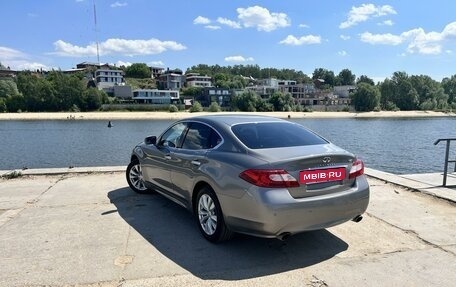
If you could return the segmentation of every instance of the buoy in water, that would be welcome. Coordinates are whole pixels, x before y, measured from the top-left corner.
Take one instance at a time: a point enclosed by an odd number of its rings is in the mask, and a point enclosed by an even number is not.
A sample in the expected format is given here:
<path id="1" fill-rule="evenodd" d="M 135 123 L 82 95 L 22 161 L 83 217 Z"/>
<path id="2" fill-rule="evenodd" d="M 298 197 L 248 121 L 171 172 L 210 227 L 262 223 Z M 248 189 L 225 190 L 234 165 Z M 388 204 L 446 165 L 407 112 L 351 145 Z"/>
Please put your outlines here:
<path id="1" fill-rule="evenodd" d="M 108 123 L 108 128 L 114 127 L 113 126 L 111 122 L 110 120 Z"/>

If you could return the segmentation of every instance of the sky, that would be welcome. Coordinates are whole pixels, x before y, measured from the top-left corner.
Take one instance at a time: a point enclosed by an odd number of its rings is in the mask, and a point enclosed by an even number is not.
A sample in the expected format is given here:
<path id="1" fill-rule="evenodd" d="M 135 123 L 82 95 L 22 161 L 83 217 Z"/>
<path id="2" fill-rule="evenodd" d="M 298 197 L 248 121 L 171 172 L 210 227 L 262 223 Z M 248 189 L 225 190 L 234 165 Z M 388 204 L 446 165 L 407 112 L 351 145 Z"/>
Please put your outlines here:
<path id="1" fill-rule="evenodd" d="M 83 62 L 97 62 L 97 41 L 100 62 L 121 65 L 140 63 L 166 68 L 186 70 L 195 65 L 201 64 L 227 66 L 240 65 L 257 65 L 262 68 L 293 69 L 311 75 L 316 68 L 324 68 L 333 71 L 336 75 L 343 69 L 348 68 L 357 76 L 366 75 L 378 82 L 390 76 L 396 71 L 404 71 L 410 75 L 428 75 L 438 81 L 456 74 L 456 0 L 420 1 L 416 0 L 348 1 L 268 0 L 264 1 L 236 0 L 175 0 L 171 1 L 133 0 L 1 0 L 0 5 L 2 28 L 0 34 L 0 63 L 15 70 L 34 69 L 55 69 L 68 70 Z"/>

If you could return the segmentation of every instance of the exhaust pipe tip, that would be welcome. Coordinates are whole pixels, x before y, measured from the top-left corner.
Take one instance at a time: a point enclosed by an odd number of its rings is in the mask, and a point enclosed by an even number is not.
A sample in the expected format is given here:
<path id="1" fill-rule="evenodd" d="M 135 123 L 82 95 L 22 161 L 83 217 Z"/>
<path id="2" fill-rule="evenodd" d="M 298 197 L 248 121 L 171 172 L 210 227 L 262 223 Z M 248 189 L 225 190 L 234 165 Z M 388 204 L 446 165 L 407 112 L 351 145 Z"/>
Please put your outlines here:
<path id="1" fill-rule="evenodd" d="M 363 216 L 362 215 L 358 215 L 351 220 L 357 223 L 360 222 L 363 218 Z"/>
<path id="2" fill-rule="evenodd" d="M 288 239 L 292 234 L 288 232 L 286 232 L 279 234 L 277 237 L 279 240 L 284 241 Z"/>

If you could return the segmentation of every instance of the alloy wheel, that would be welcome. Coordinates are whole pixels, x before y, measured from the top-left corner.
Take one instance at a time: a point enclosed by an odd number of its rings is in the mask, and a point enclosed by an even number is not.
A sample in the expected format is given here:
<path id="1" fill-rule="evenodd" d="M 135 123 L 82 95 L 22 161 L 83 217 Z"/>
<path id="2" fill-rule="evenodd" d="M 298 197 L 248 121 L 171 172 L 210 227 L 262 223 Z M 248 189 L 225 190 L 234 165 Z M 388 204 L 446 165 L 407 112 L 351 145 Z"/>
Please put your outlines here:
<path id="1" fill-rule="evenodd" d="M 147 187 L 145 186 L 141 168 L 139 162 L 131 167 L 129 174 L 129 179 L 131 183 L 136 189 L 140 191 L 143 191 L 147 190 Z"/>
<path id="2" fill-rule="evenodd" d="M 208 194 L 204 194 L 199 198 L 198 209 L 198 214 L 199 222 L 204 232 L 208 235 L 212 235 L 216 232 L 217 226 L 217 213 L 216 206 L 212 198 Z"/>

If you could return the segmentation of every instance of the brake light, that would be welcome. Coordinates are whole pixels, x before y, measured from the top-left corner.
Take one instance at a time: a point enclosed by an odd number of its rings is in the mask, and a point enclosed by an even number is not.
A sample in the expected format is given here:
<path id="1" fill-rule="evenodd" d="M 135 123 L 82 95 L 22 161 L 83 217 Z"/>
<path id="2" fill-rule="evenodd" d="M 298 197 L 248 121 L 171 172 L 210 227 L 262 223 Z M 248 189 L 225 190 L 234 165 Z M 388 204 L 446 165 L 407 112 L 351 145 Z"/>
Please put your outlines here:
<path id="1" fill-rule="evenodd" d="M 299 187 L 299 183 L 294 177 L 284 170 L 268 170 L 254 169 L 250 169 L 240 173 L 239 177 L 252 184 L 260 187 L 275 188 L 282 188 Z"/>
<path id="2" fill-rule="evenodd" d="M 355 178 L 364 174 L 364 164 L 360 159 L 356 159 L 358 160 L 355 160 L 350 170 L 349 179 Z"/>

